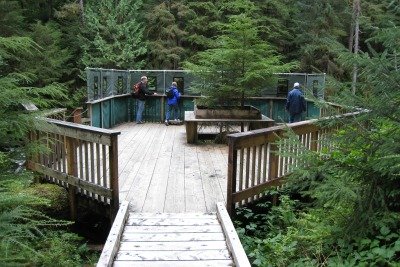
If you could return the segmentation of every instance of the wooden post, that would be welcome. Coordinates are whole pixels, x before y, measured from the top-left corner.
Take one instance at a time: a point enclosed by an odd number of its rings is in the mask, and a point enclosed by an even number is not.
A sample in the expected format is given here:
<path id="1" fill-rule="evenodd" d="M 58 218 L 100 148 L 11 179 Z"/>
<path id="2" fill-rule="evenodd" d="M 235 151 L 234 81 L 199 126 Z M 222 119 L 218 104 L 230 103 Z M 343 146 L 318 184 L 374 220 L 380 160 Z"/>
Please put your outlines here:
<path id="1" fill-rule="evenodd" d="M 70 137 L 66 137 L 66 143 L 67 165 L 67 171 L 69 175 L 77 176 L 77 159 L 76 146 L 75 139 L 74 139 Z M 77 207 L 76 186 L 73 186 L 69 184 L 68 185 L 69 200 L 70 206 L 70 216 L 72 221 L 75 221 L 77 218 Z"/>
<path id="2" fill-rule="evenodd" d="M 235 192 L 236 188 L 236 184 L 237 162 L 237 151 L 235 148 L 235 141 L 233 138 L 229 138 L 229 142 L 228 147 L 229 145 L 228 156 L 228 163 L 227 184 L 227 210 L 230 216 L 232 216 L 234 209 L 235 204 L 233 201 L 233 193 Z"/>
<path id="3" fill-rule="evenodd" d="M 30 154 L 28 160 L 27 158 L 27 163 L 26 168 L 30 170 L 35 170 L 33 162 L 34 163 L 38 163 L 39 159 L 38 153 L 36 152 L 35 154 L 31 155 Z M 28 134 L 28 142 L 32 143 L 37 141 L 38 139 L 38 135 L 36 131 L 35 130 L 31 130 Z M 39 183 L 40 181 L 40 179 L 37 174 L 34 177 L 34 183 Z"/>
<path id="4" fill-rule="evenodd" d="M 118 136 L 116 135 L 112 135 L 111 138 L 111 144 L 109 148 L 109 155 L 110 177 L 110 188 L 112 191 L 112 196 L 110 202 L 110 216 L 111 222 L 113 222 L 119 208 L 119 192 L 118 169 Z"/>
<path id="5" fill-rule="evenodd" d="M 311 151 L 317 151 L 318 149 L 318 131 L 315 131 L 311 132 L 311 141 L 310 139 L 311 144 L 310 147 Z"/>
<path id="6" fill-rule="evenodd" d="M 197 126 L 197 122 L 191 121 L 185 121 L 186 128 L 187 142 L 188 143 L 197 143 L 198 139 Z"/>
<path id="7" fill-rule="evenodd" d="M 161 122 L 164 122 L 165 120 L 165 101 L 166 103 L 164 96 L 162 96 L 160 97 L 161 105 L 161 113 L 160 111 L 161 115 Z"/>
<path id="8" fill-rule="evenodd" d="M 76 108 L 73 112 L 73 122 L 76 123 L 81 124 L 82 122 L 82 116 L 83 108 L 81 107 Z"/>
<path id="9" fill-rule="evenodd" d="M 269 171 L 269 173 L 268 180 L 270 181 L 275 179 L 278 178 L 279 157 L 279 156 L 274 153 L 278 151 L 278 146 L 274 144 L 271 144 L 270 149 Z M 272 201 L 273 205 L 276 205 L 277 201 L 276 195 L 274 195 Z"/>

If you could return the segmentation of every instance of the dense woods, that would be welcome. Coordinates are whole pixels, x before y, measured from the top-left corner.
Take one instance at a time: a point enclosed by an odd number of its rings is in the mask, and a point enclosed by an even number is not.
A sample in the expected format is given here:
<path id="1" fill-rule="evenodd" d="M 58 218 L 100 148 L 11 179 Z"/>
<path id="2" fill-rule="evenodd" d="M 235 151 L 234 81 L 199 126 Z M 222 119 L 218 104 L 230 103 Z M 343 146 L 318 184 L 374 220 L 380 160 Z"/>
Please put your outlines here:
<path id="1" fill-rule="evenodd" d="M 34 115 L 23 111 L 23 104 L 33 103 L 41 110 L 59 106 L 71 108 L 84 104 L 86 87 L 84 69 L 88 67 L 123 69 L 182 69 L 189 66 L 198 70 L 216 70 L 221 63 L 234 68 L 236 75 L 220 81 L 220 87 L 227 90 L 244 86 L 256 87 L 268 74 L 279 71 L 302 72 L 325 72 L 328 76 L 328 100 L 345 105 L 360 107 L 371 111 L 343 125 L 344 129 L 333 140 L 333 152 L 323 151 L 301 155 L 312 163 L 307 168 L 298 170 L 291 176 L 287 187 L 267 193 L 279 197 L 278 206 L 265 201 L 254 207 L 238 210 L 237 227 L 253 266 L 371 266 L 395 266 L 400 260 L 399 180 L 400 168 L 400 73 L 399 69 L 400 43 L 400 2 L 396 0 L 357 0 L 347 1 L 325 0 L 225 0 L 203 1 L 178 0 L 174 1 L 142 0 L 64 0 L 12 1 L 0 0 L 0 265 L 79 266 L 91 260 L 85 257 L 87 250 L 76 235 L 64 232 L 70 222 L 50 217 L 44 208 L 52 205 L 48 198 L 31 189 L 33 174 L 24 172 L 18 164 L 26 153 L 32 153 L 42 148 L 34 144 L 26 144 L 27 133 L 35 122 Z M 209 79 L 218 79 L 214 72 Z M 242 54 L 241 61 L 234 57 Z M 329 122 L 342 124 L 341 120 Z"/>

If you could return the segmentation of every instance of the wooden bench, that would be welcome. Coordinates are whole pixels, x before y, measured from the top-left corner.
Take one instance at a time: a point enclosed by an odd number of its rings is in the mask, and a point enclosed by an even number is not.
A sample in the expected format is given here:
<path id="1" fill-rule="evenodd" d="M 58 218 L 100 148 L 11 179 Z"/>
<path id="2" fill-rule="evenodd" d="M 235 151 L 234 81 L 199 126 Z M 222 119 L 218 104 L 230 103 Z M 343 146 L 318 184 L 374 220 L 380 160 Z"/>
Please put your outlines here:
<path id="1" fill-rule="evenodd" d="M 185 111 L 185 115 L 184 120 L 186 128 L 187 143 L 196 143 L 198 140 L 198 123 L 213 123 L 217 124 L 222 122 L 223 123 L 238 124 L 244 123 L 248 124 L 248 130 L 253 130 L 257 129 L 270 127 L 275 124 L 274 120 L 270 119 L 263 114 L 261 119 L 231 119 L 227 118 L 207 119 L 199 119 L 195 118 L 194 111 Z"/>

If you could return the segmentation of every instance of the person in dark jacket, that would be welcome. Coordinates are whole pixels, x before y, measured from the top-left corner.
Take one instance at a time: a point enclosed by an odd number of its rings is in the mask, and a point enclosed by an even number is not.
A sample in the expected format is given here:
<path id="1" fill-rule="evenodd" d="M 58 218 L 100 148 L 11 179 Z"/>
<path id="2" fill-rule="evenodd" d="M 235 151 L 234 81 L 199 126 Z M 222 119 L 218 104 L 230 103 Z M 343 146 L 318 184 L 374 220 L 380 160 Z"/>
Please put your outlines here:
<path id="1" fill-rule="evenodd" d="M 300 86 L 298 82 L 297 82 L 295 83 L 294 84 L 294 88 L 289 92 L 285 108 L 289 113 L 289 123 L 297 122 L 301 120 L 301 116 L 302 112 L 306 111 L 306 102 L 302 92 L 299 88 Z"/>
<path id="2" fill-rule="evenodd" d="M 146 98 L 147 95 L 154 95 L 155 93 L 149 91 L 147 83 L 148 83 L 148 80 L 146 76 L 142 76 L 137 97 L 137 107 L 136 122 L 137 124 L 141 124 L 144 123 L 142 115 L 144 110 Z"/>
<path id="3" fill-rule="evenodd" d="M 172 97 L 168 98 L 167 96 L 167 110 L 166 114 L 165 125 L 169 125 L 171 110 L 173 110 L 174 114 L 174 120 L 177 122 L 179 122 L 178 115 L 179 107 L 178 107 L 180 96 L 180 94 L 177 88 L 177 84 L 176 82 L 172 82 L 172 84 L 169 90 L 172 91 Z"/>

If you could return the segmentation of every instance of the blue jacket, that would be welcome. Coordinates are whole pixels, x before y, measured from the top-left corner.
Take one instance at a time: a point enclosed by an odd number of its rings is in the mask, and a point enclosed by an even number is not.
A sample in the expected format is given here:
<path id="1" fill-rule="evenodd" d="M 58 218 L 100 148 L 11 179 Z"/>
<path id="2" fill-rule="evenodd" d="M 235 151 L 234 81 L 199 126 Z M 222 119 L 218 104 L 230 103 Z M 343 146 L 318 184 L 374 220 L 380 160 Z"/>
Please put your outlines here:
<path id="1" fill-rule="evenodd" d="M 167 104 L 170 105 L 177 105 L 179 101 L 180 97 L 180 94 L 177 88 L 178 87 L 172 86 L 171 85 L 170 90 L 173 90 L 173 97 L 171 98 L 167 98 Z"/>
<path id="2" fill-rule="evenodd" d="M 291 114 L 299 114 L 306 110 L 306 102 L 302 92 L 297 88 L 293 88 L 289 93 L 287 99 L 286 105 L 285 107 L 287 111 Z"/>

